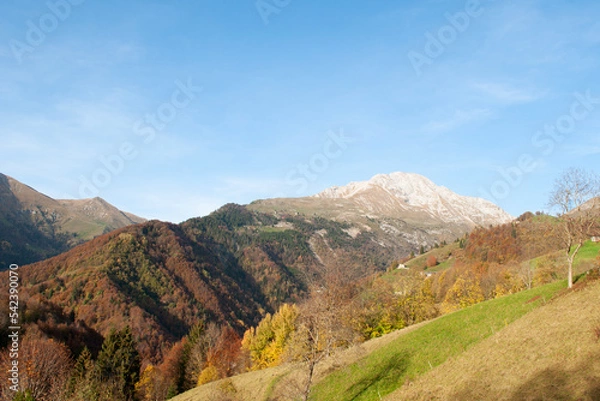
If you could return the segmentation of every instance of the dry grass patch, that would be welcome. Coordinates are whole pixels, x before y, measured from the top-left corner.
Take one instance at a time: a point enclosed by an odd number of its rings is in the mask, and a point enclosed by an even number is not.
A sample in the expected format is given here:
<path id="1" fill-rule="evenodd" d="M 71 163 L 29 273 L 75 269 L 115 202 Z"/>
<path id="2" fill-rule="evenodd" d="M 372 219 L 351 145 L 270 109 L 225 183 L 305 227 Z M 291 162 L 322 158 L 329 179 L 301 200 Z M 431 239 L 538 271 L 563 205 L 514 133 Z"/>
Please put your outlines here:
<path id="1" fill-rule="evenodd" d="M 597 330 L 598 308 L 600 304 L 600 282 L 596 281 L 564 295 L 525 316 L 457 357 L 450 360 L 389 396 L 386 400 L 580 400 L 600 400 L 600 343 L 589 333 Z"/>

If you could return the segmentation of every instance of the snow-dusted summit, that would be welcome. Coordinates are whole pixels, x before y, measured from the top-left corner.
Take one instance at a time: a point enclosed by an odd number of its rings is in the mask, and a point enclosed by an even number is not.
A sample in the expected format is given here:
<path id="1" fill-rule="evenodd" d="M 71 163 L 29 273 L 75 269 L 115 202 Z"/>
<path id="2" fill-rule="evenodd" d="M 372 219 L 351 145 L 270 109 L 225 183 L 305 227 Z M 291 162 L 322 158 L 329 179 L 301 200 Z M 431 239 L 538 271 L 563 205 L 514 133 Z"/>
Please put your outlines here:
<path id="1" fill-rule="evenodd" d="M 426 177 L 412 173 L 395 172 L 390 174 L 380 174 L 375 176 L 368 181 L 351 183 L 341 187 L 336 186 L 329 188 L 318 194 L 313 198 L 347 199 L 358 205 L 367 215 L 376 216 L 401 216 L 411 215 L 415 218 L 428 217 L 446 223 L 465 223 L 470 226 L 477 225 L 485 226 L 510 222 L 514 218 L 496 205 L 483 199 L 458 195 L 445 187 L 436 185 Z"/>

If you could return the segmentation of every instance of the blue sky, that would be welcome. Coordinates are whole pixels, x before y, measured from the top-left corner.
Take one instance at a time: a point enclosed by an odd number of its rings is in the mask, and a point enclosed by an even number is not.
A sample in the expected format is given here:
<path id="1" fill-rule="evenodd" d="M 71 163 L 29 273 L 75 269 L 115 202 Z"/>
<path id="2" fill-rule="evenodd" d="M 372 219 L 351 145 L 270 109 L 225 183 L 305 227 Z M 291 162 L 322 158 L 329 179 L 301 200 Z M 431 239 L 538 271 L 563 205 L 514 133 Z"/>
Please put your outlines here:
<path id="1" fill-rule="evenodd" d="M 227 202 L 247 203 L 257 198 L 310 195 L 330 186 L 368 179 L 375 174 L 402 171 L 420 173 L 462 195 L 487 197 L 514 215 L 544 208 L 553 182 L 563 169 L 573 166 L 600 171 L 600 21 L 600 3 L 592 1 L 372 1 L 260 0 L 216 1 L 6 0 L 0 4 L 0 171 L 58 199 L 100 196 L 122 209 L 147 217 L 177 222 L 208 213 Z"/>

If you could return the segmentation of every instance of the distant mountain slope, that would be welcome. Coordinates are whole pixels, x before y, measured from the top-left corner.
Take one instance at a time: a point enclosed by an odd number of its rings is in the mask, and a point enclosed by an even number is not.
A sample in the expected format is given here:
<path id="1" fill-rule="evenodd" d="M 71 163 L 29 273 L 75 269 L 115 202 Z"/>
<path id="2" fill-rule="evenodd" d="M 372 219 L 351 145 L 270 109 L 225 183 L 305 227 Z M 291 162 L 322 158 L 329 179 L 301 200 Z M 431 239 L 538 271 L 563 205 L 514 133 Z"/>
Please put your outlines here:
<path id="1" fill-rule="evenodd" d="M 300 213 L 306 215 L 314 215 L 350 223 L 354 233 L 367 232 L 375 233 L 382 244 L 395 243 L 401 245 L 407 252 L 418 250 L 420 246 L 428 247 L 443 241 L 451 241 L 463 235 L 478 226 L 498 225 L 512 221 L 513 217 L 494 204 L 483 199 L 461 196 L 454 193 L 447 188 L 438 186 L 425 177 L 416 174 L 398 173 L 376 175 L 371 180 L 364 182 L 354 182 L 342 187 L 333 187 L 311 197 L 260 200 L 252 203 L 249 208 L 266 213 Z"/>
<path id="2" fill-rule="evenodd" d="M 63 252 L 77 244 L 121 227 L 145 221 L 145 219 L 121 211 L 100 198 L 76 200 L 55 200 L 8 176 L 0 174 L 0 270 L 11 263 L 24 264 L 34 262 Z"/>

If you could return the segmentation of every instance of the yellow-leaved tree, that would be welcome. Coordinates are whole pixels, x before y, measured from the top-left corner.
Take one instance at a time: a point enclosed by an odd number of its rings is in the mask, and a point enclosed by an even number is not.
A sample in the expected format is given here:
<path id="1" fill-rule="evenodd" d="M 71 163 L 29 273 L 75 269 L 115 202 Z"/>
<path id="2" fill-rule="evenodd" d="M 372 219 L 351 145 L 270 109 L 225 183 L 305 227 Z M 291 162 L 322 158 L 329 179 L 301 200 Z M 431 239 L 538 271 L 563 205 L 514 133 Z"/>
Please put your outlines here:
<path id="1" fill-rule="evenodd" d="M 476 304 L 483 301 L 485 299 L 479 283 L 476 279 L 460 276 L 448 291 L 441 306 L 442 312 L 447 313 L 464 308 L 468 306 Z"/>
<path id="2" fill-rule="evenodd" d="M 270 367 L 276 366 L 282 363 L 291 333 L 295 330 L 296 321 L 299 313 L 298 308 L 294 305 L 283 304 L 274 315 L 268 314 L 263 319 L 256 328 L 252 328 L 247 330 L 242 341 L 242 347 L 250 353 L 252 363 L 251 370 L 258 370 Z"/>

